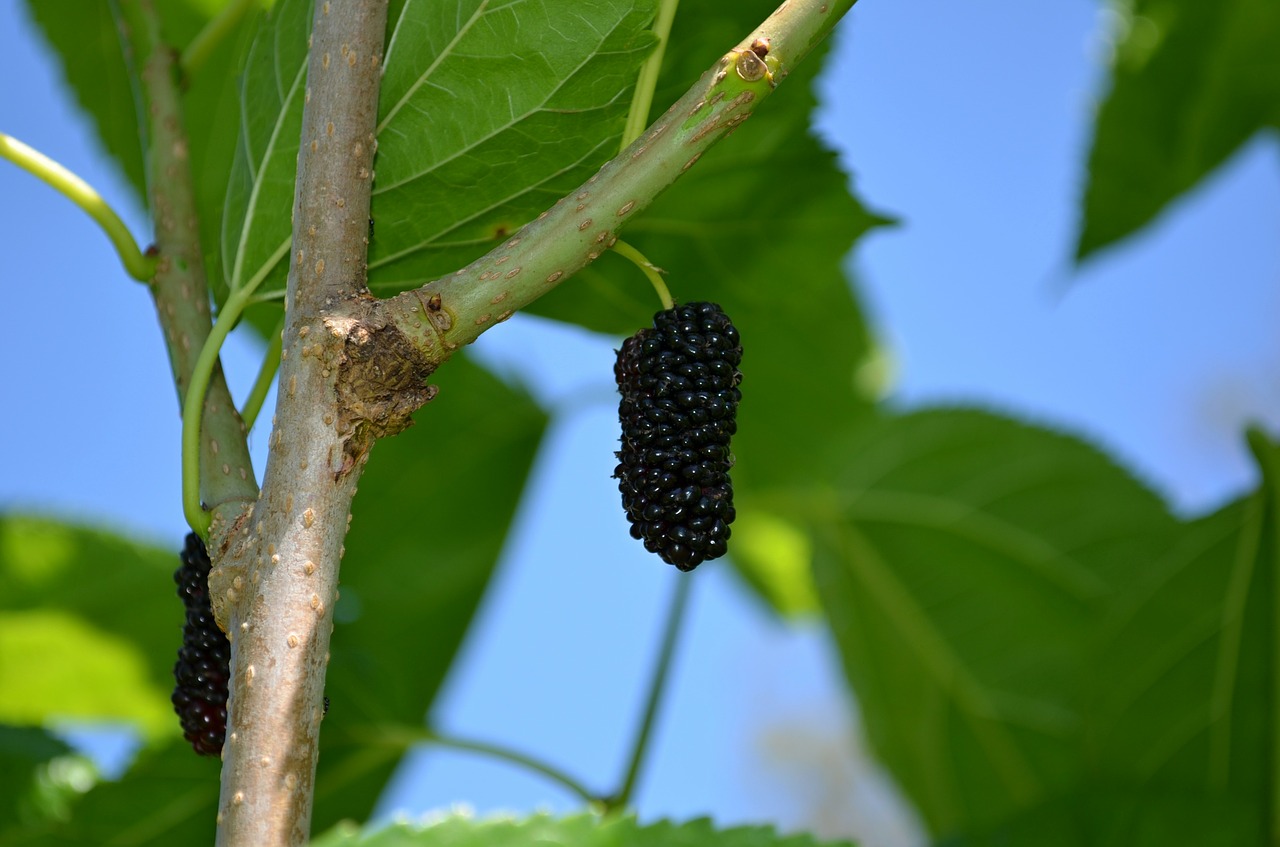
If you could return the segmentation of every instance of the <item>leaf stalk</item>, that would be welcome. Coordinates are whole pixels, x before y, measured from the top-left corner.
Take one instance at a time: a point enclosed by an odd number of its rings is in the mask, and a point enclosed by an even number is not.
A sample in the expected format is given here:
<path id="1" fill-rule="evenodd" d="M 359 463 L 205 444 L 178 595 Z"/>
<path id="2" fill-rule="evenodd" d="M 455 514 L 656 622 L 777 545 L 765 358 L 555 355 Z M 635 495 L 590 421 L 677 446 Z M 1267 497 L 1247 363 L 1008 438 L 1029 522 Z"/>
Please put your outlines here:
<path id="1" fill-rule="evenodd" d="M 655 22 L 654 31 L 658 41 L 653 52 L 642 66 L 630 107 L 621 142 L 620 151 L 625 149 L 637 138 L 641 135 L 648 123 L 653 98 L 679 0 L 662 0 Z"/>
<path id="2" fill-rule="evenodd" d="M 69 199 L 99 225 L 113 245 L 127 273 L 138 282 L 148 282 L 156 272 L 157 259 L 142 252 L 123 221 L 113 208 L 83 179 L 59 163 L 11 136 L 0 132 L 0 155 L 39 179 Z"/>
<path id="3" fill-rule="evenodd" d="M 283 341 L 284 316 L 269 335 L 269 343 L 254 384 L 241 410 L 241 416 L 247 430 L 252 430 L 280 365 Z M 257 302 L 257 298 L 250 298 L 250 304 Z"/>
<path id="4" fill-rule="evenodd" d="M 534 756 L 503 745 L 456 736 L 428 729 L 399 726 L 376 727 L 373 731 L 356 733 L 359 742 L 405 749 L 415 744 L 428 744 L 444 748 L 491 757 L 536 773 L 557 784 L 593 808 L 603 808 L 603 800 L 582 782 L 565 771 Z"/>
<path id="5" fill-rule="evenodd" d="M 605 810 L 610 813 L 625 809 L 631 802 L 640 773 L 649 752 L 652 732 L 668 683 L 674 655 L 685 622 L 693 577 L 681 575 L 677 578 L 666 617 L 661 645 L 656 665 L 651 679 L 643 713 L 635 735 L 626 771 L 619 790 L 604 801 Z"/>

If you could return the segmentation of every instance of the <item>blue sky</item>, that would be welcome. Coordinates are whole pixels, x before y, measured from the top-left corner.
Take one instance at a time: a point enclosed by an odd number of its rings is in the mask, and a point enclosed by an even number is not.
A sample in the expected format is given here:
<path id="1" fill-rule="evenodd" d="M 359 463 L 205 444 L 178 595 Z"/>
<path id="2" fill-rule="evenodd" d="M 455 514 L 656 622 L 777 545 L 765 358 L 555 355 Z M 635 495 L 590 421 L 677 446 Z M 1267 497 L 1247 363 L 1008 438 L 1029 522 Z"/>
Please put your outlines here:
<path id="1" fill-rule="evenodd" d="M 839 151 L 868 204 L 902 218 L 903 226 L 871 235 L 850 259 L 851 273 L 896 366 L 894 404 L 976 403 L 1084 435 L 1101 444 L 1185 512 L 1197 513 L 1244 489 L 1252 478 L 1240 432 L 1247 419 L 1280 427 L 1280 345 L 1273 327 L 1280 312 L 1280 164 L 1274 135 L 1252 143 L 1142 235 L 1077 271 L 1070 264 L 1090 129 L 1106 52 L 1104 7 L 1094 0 L 978 0 L 863 0 L 839 31 L 817 125 Z M 610 366 L 615 340 L 517 317 L 474 347 L 482 358 L 527 383 L 544 404 L 558 410 L 491 593 L 437 710 L 442 727 L 535 750 L 602 788 L 616 779 L 658 637 L 664 602 L 678 574 L 652 560 L 628 538 L 610 477 L 616 437 Z M 107 523 L 178 549 L 184 526 L 179 507 L 177 410 L 149 297 L 123 274 L 104 237 L 63 199 L 0 162 L 0 244 L 9 356 L 0 368 L 0 443 L 12 445 L 0 474 L 0 508 L 36 509 Z M 884 844 L 911 842 L 881 783 L 849 763 L 858 746 L 853 714 L 820 631 L 773 624 L 721 567 L 697 571 L 693 613 L 638 805 L 644 817 L 710 815 L 725 823 L 770 819 L 792 828 L 818 817 L 833 828 L 875 825 Z M 147 224 L 97 150 L 89 126 L 59 89 L 56 69 L 31 39 L 18 0 L 0 0 L 0 75 L 11 82 L 0 99 L 0 128 L 80 172 L 120 209 L 141 240 Z M 571 800 L 539 779 L 475 757 L 427 751 L 403 770 L 381 811 L 413 813 L 464 801 L 481 810 L 573 807 Z M 254 345 L 234 339 L 225 358 L 235 394 L 242 398 L 256 370 Z M 566 541 L 556 527 L 595 527 Z"/>

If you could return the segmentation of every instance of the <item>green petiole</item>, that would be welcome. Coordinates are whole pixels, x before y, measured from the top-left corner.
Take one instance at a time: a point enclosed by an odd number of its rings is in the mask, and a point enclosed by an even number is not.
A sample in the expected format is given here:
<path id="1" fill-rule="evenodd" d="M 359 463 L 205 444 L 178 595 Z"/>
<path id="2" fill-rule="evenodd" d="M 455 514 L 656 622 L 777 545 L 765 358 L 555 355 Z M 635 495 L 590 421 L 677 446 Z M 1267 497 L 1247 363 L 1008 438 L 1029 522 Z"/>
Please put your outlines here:
<path id="1" fill-rule="evenodd" d="M 85 212 L 103 229 L 115 248 L 127 272 L 137 281 L 147 282 L 155 275 L 157 258 L 143 254 L 120 217 L 93 188 L 77 175 L 38 151 L 4 133 L 0 133 L 0 155 L 38 178 L 68 198 Z"/>

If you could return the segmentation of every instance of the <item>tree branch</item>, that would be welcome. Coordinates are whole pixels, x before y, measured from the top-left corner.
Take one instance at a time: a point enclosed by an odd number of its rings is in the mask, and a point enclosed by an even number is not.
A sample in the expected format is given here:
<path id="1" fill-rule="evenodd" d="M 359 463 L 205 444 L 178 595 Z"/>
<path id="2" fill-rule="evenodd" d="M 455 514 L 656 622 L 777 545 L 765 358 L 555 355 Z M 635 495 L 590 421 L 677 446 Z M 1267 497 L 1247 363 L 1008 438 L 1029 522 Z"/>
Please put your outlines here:
<path id="1" fill-rule="evenodd" d="M 167 347 L 180 407 L 184 404 L 200 352 L 211 330 L 210 312 L 197 215 L 174 51 L 163 40 L 160 20 L 152 0 L 135 0 L 117 17 L 134 64 L 141 68 L 139 77 L 148 133 L 148 179 L 159 257 L 151 289 Z M 224 506 L 238 511 L 258 493 L 243 426 L 219 366 L 215 366 L 204 400 L 200 445 L 201 476 L 200 497 L 208 507 Z"/>
<path id="2" fill-rule="evenodd" d="M 325 675 L 339 569 L 356 484 L 374 440 L 407 426 L 409 414 L 431 396 L 424 382 L 431 369 L 416 351 L 375 317 L 366 284 L 367 237 L 386 0 L 316 0 L 293 212 L 294 220 L 278 398 L 263 489 L 257 503 L 234 520 L 226 553 L 210 575 L 210 595 L 232 641 L 231 691 L 218 818 L 218 844 L 227 847 L 269 847 L 304 844 L 309 831 Z"/>
<path id="3" fill-rule="evenodd" d="M 328 650 L 339 569 L 356 484 L 374 441 L 407 427 L 410 414 L 434 395 L 425 380 L 449 354 L 594 259 L 616 241 L 616 231 L 746 117 L 853 1 L 829 4 L 792 0 L 720 61 L 646 133 L 584 185 L 485 258 L 447 278 L 383 302 L 370 296 L 366 284 L 367 231 L 386 0 L 316 0 L 293 213 L 293 231 L 278 398 L 263 489 L 256 503 L 239 514 L 215 512 L 214 534 L 223 539 L 210 576 L 210 599 L 232 642 L 231 691 L 219 807 L 219 844 L 225 847 L 267 847 L 302 844 L 308 836 Z"/>

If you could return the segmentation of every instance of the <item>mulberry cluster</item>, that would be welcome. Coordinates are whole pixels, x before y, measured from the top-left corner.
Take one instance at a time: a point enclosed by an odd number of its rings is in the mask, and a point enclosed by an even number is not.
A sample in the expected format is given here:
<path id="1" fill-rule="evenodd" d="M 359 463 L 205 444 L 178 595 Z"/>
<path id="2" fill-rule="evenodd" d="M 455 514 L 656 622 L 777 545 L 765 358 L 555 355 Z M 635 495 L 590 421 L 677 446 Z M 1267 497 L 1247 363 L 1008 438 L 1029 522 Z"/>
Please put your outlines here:
<path id="1" fill-rule="evenodd" d="M 220 755 L 226 732 L 230 650 L 229 642 L 214 620 L 208 589 L 208 581 L 211 565 L 204 543 L 195 533 L 188 535 L 180 557 L 181 565 L 173 576 L 186 609 L 186 620 L 183 631 L 183 643 L 174 667 L 175 687 L 171 698 L 186 738 L 200 755 Z"/>
<path id="2" fill-rule="evenodd" d="M 724 555 L 735 513 L 732 503 L 730 437 L 735 433 L 742 351 L 738 332 L 718 304 L 690 303 L 655 314 L 653 328 L 642 329 L 624 342 L 615 362 L 615 375 L 621 396 L 619 412 L 622 434 L 615 473 L 633 536 L 667 562 L 686 572 L 704 561 Z"/>

